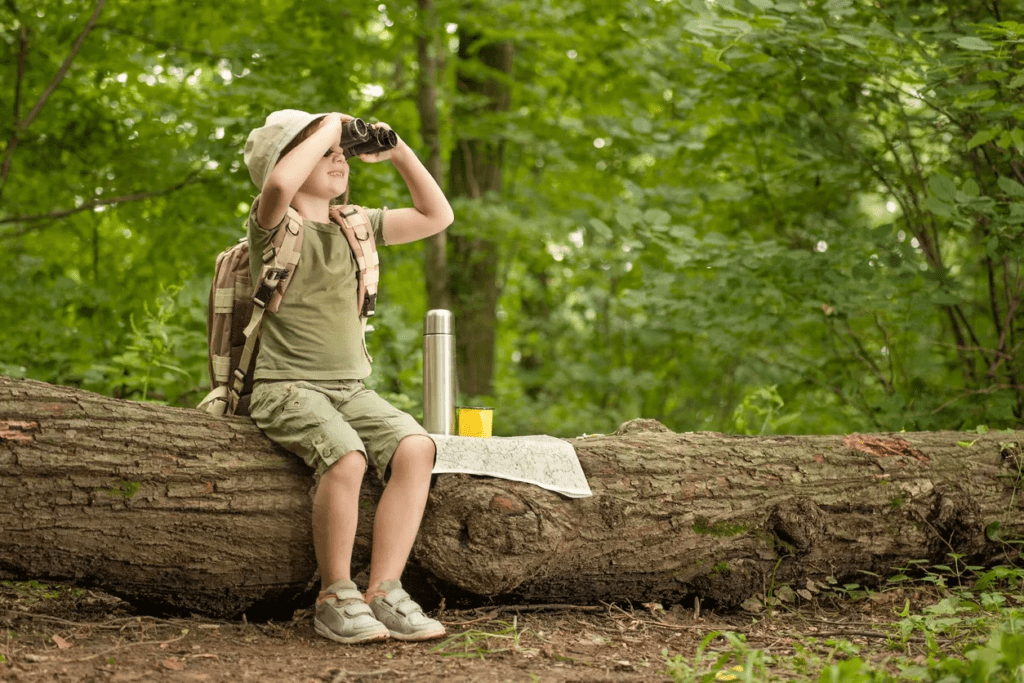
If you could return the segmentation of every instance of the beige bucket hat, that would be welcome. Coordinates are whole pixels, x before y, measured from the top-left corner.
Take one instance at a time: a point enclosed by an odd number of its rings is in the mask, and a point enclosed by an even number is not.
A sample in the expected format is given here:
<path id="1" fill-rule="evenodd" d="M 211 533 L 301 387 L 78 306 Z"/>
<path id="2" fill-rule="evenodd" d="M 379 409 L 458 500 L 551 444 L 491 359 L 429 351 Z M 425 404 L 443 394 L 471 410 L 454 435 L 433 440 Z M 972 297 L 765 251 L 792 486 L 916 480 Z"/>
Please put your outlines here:
<path id="1" fill-rule="evenodd" d="M 244 160 L 251 178 L 261 191 L 267 178 L 279 159 L 281 152 L 293 138 L 311 122 L 326 114 L 311 114 L 300 110 L 286 109 L 271 113 L 266 119 L 265 125 L 255 129 L 249 134 L 244 150 Z"/>

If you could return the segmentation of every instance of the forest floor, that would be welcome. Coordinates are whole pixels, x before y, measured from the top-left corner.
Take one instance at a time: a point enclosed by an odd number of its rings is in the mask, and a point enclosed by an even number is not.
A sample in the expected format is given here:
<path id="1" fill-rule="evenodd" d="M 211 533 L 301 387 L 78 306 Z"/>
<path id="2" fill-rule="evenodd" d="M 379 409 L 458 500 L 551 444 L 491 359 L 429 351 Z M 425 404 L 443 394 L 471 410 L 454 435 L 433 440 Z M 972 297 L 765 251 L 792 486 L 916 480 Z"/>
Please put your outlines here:
<path id="1" fill-rule="evenodd" d="M 440 613 L 450 633 L 444 640 L 414 644 L 393 641 L 357 646 L 338 645 L 314 635 L 310 610 L 298 610 L 291 621 L 258 623 L 160 618 L 136 614 L 130 605 L 98 591 L 3 581 L 0 592 L 0 680 L 16 682 L 61 681 L 127 682 L 142 681 L 271 681 L 324 683 L 387 680 L 502 682 L 506 681 L 601 682 L 719 680 L 814 680 L 827 664 L 856 655 L 890 670 L 925 660 L 924 638 L 894 638 L 892 628 L 900 613 L 933 604 L 940 595 L 932 588 L 903 588 L 865 593 L 853 601 L 848 593 L 816 596 L 798 608 L 780 605 L 772 614 L 743 612 L 720 614 L 675 605 L 666 610 L 655 604 L 627 606 L 488 606 Z M 755 666 L 759 669 L 756 679 L 734 673 L 733 666 Z"/>

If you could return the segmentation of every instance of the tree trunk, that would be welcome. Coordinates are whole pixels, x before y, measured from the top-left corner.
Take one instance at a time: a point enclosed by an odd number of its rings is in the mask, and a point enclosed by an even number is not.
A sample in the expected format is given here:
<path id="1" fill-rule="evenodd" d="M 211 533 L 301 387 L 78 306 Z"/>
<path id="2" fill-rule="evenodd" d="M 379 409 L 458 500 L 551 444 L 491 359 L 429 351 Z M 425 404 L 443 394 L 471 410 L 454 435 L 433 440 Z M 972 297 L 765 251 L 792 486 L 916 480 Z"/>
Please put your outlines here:
<path id="1" fill-rule="evenodd" d="M 483 108 L 461 109 L 456 110 L 456 121 L 466 123 L 457 126 L 455 145 L 450 158 L 449 171 L 451 179 L 449 188 L 453 196 L 483 201 L 487 194 L 501 192 L 505 149 L 504 141 L 496 133 L 482 140 L 479 131 L 479 119 L 490 114 L 509 111 L 512 94 L 508 82 L 512 74 L 513 47 L 509 41 L 478 46 L 481 36 L 459 28 L 459 62 L 465 62 L 475 57 L 481 63 L 469 72 L 478 74 L 482 66 L 495 74 L 482 78 L 458 72 L 457 88 L 459 97 L 482 96 L 486 104 Z M 492 240 L 479 236 L 488 226 L 460 227 L 458 216 L 452 233 L 451 286 L 455 309 L 457 370 L 460 392 L 470 396 L 491 395 L 497 321 L 497 302 L 501 292 L 498 274 L 499 249 Z"/>
<path id="2" fill-rule="evenodd" d="M 416 42 L 419 66 L 417 105 L 421 123 L 421 135 L 428 151 L 425 166 L 439 186 L 443 186 L 443 177 L 436 87 L 438 60 L 436 41 L 438 20 L 432 0 L 418 0 L 418 5 L 420 24 Z M 443 231 L 425 240 L 425 282 L 429 309 L 452 309 L 452 302 L 446 249 L 447 232 Z"/>
<path id="3" fill-rule="evenodd" d="M 808 579 L 864 582 L 862 570 L 884 575 L 914 559 L 949 564 L 948 553 L 962 554 L 964 563 L 989 564 L 1020 549 L 1008 542 L 1024 536 L 1023 432 L 980 435 L 949 432 L 837 436 L 742 437 L 708 433 L 672 434 L 652 420 L 634 420 L 612 435 L 572 439 L 595 496 L 571 500 L 531 485 L 483 477 L 438 475 L 413 555 L 412 574 L 424 573 L 445 591 L 549 602 L 643 601 L 680 602 L 696 597 L 725 608 L 785 583 L 801 587 Z M 308 600 L 315 569 L 310 529 L 310 471 L 298 459 L 270 443 L 246 417 L 216 418 L 195 410 L 129 402 L 27 380 L 0 380 L 0 578 L 55 580 L 95 586 L 152 608 L 221 616 L 280 612 Z M 381 492 L 374 475 L 367 475 L 353 569 L 364 573 L 369 560 L 373 504 Z"/>

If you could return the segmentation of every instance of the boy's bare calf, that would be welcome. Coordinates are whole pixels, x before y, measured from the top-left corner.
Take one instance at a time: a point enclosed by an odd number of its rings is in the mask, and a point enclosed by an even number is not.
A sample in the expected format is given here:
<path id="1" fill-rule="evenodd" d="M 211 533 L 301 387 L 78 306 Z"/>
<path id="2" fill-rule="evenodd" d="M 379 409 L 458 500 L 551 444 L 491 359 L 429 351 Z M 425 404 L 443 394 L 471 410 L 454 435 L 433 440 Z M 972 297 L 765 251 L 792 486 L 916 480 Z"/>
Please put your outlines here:
<path id="1" fill-rule="evenodd" d="M 428 436 L 410 435 L 400 442 L 389 464 L 390 477 L 379 502 L 375 517 L 369 586 L 366 595 L 367 603 L 378 593 L 381 582 L 400 578 L 415 539 L 426 503 L 435 454 L 435 445 Z M 350 580 L 352 554 L 358 518 L 359 493 L 366 463 L 363 453 L 352 450 L 328 468 L 321 477 L 313 504 L 313 524 L 314 542 L 323 590 L 340 580 Z"/>

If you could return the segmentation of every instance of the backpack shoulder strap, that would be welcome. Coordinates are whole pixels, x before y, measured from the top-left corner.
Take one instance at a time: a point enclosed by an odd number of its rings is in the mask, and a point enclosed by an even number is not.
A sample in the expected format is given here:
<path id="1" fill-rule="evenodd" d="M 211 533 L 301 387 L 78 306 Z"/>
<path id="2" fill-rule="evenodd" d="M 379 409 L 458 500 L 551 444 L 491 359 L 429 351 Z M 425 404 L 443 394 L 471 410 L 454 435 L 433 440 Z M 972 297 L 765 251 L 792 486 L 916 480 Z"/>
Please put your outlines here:
<path id="1" fill-rule="evenodd" d="M 264 252 L 260 279 L 255 288 L 252 313 L 249 322 L 244 331 L 245 341 L 238 364 L 232 376 L 228 396 L 228 414 L 234 414 L 247 377 L 250 372 L 256 345 L 260 335 L 264 315 L 266 311 L 277 312 L 299 260 L 304 233 L 302 217 L 290 206 L 286 215 L 287 220 L 274 236 L 271 243 Z"/>
<path id="2" fill-rule="evenodd" d="M 303 219 L 294 208 L 288 207 L 284 224 L 275 234 L 270 244 L 263 253 L 263 267 L 260 274 L 260 281 L 257 287 L 257 293 L 265 282 L 269 288 L 269 298 L 263 308 L 276 313 L 291 280 L 289 276 L 294 272 L 300 257 L 304 234 Z"/>
<path id="3" fill-rule="evenodd" d="M 374 316 L 379 278 L 379 258 L 369 218 L 362 206 L 351 205 L 332 206 L 330 212 L 332 220 L 340 227 L 348 242 L 356 261 L 358 270 L 359 289 L 357 299 L 359 306 L 360 317 L 365 318 Z"/>
<path id="4" fill-rule="evenodd" d="M 357 304 L 363 332 L 363 346 L 367 359 L 372 363 L 372 358 L 366 349 L 365 336 L 368 318 L 374 316 L 379 282 L 379 257 L 369 217 L 363 207 L 355 205 L 331 206 L 330 213 L 331 220 L 338 225 L 348 241 L 357 265 Z"/>

